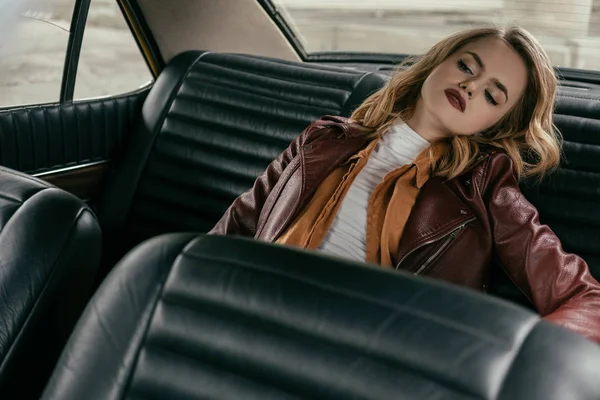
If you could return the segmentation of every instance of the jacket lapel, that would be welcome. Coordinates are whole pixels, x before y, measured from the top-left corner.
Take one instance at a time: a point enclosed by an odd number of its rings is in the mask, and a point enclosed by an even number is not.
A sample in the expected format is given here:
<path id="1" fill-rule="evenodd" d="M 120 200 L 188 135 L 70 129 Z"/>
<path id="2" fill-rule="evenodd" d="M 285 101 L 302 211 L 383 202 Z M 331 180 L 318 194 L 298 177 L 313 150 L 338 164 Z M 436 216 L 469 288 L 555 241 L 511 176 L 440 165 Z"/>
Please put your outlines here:
<path id="1" fill-rule="evenodd" d="M 338 167 L 350 157 L 356 153 L 369 143 L 370 140 L 364 137 L 349 137 L 351 138 L 333 139 L 318 141 L 310 145 L 303 147 L 300 156 L 302 157 L 301 161 L 302 185 L 301 195 L 299 199 L 302 207 L 310 198 L 314 193 L 318 187 L 334 169 Z"/>
<path id="2" fill-rule="evenodd" d="M 463 224 L 472 221 L 475 217 L 475 213 L 450 189 L 455 180 L 447 182 L 438 177 L 432 177 L 424 184 L 407 221 L 399 246 L 398 253 L 395 263 L 398 268 L 404 258 L 416 249 L 439 240 L 452 232 Z M 401 267 L 406 270 L 406 265 Z"/>
<path id="3" fill-rule="evenodd" d="M 364 137 L 330 138 L 323 140 L 316 140 L 309 144 L 302 146 L 298 154 L 300 166 L 289 174 L 286 178 L 277 183 L 277 187 L 274 191 L 278 196 L 272 200 L 273 205 L 264 221 L 259 221 L 260 233 L 256 238 L 262 240 L 271 242 L 276 240 L 294 219 L 298 211 L 305 207 L 318 187 L 333 170 L 369 143 L 370 138 Z"/>

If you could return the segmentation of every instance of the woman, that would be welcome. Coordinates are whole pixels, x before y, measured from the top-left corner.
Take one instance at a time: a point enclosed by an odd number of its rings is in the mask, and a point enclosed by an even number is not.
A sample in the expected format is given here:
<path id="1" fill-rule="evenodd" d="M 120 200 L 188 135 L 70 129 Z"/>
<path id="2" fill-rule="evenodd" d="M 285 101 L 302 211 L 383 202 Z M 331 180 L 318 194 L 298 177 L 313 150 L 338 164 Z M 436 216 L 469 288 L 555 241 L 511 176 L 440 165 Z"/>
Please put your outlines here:
<path id="1" fill-rule="evenodd" d="M 550 61 L 536 40 L 522 28 L 514 27 L 508 29 L 490 28 L 468 30 L 443 39 L 407 69 L 398 71 L 384 88 L 372 95 L 348 119 L 328 116 L 311 124 L 257 179 L 252 189 L 238 197 L 210 233 L 251 236 L 256 239 L 318 250 L 442 280 L 485 292 L 493 268 L 502 268 L 543 317 L 600 342 L 600 287 L 581 258 L 563 251 L 559 240 L 548 227 L 539 223 L 537 210 L 520 194 L 518 179 L 542 175 L 560 163 L 560 138 L 551 121 L 557 82 Z"/>

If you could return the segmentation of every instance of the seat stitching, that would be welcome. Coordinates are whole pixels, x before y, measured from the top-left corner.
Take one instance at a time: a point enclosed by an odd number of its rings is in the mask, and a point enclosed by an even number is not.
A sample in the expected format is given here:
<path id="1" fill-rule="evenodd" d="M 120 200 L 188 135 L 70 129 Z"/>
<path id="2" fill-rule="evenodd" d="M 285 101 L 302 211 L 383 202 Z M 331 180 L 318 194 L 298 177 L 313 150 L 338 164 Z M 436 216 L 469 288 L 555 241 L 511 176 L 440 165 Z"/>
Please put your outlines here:
<path id="1" fill-rule="evenodd" d="M 565 98 L 579 99 L 584 100 L 598 102 L 600 101 L 600 99 L 591 97 L 587 97 L 572 95 L 563 94 L 559 94 L 558 97 Z"/>
<path id="2" fill-rule="evenodd" d="M 48 182 L 32 176 L 28 174 L 2 166 L 0 166 L 0 171 L 3 172 L 9 173 L 9 174 L 17 176 L 24 179 L 35 183 L 46 188 L 55 188 L 55 186 L 50 184 Z"/>
<path id="3" fill-rule="evenodd" d="M 40 105 L 27 105 L 14 107 L 12 106 L 0 107 L 0 116 L 28 110 L 36 110 L 41 109 L 45 110 L 67 108 L 71 107 L 75 105 L 90 103 L 95 103 L 101 100 L 102 102 L 109 101 L 113 99 L 127 99 L 131 96 L 138 95 L 148 91 L 151 87 L 153 82 L 150 84 L 129 92 L 119 94 L 108 99 L 99 99 L 97 98 L 81 100 L 75 100 L 67 105 L 64 103 L 51 103 Z"/>
<path id="4" fill-rule="evenodd" d="M 531 336 L 532 332 L 539 323 L 539 320 L 532 322 L 528 329 L 527 335 L 524 335 L 523 339 L 516 349 L 515 349 L 513 353 L 513 357 L 498 387 L 493 399 L 498 399 L 498 397 L 501 393 L 510 373 L 514 367 L 517 359 L 523 349 L 524 345 Z"/>
<path id="5" fill-rule="evenodd" d="M 436 385 L 455 393 L 474 399 L 482 399 L 477 394 L 464 387 L 458 383 L 450 380 L 446 381 L 444 378 L 430 372 L 422 370 L 399 360 L 395 363 L 391 362 L 387 362 L 376 357 L 370 358 L 371 354 L 358 351 L 356 353 L 362 356 L 367 355 L 366 359 L 376 364 L 382 365 L 397 370 L 403 368 L 407 370 L 403 372 L 429 380 Z M 187 360 L 197 365 L 212 365 L 181 351 L 177 348 L 164 346 L 157 343 L 145 346 L 150 350 L 177 358 Z M 217 368 L 227 371 L 231 374 L 256 383 L 264 387 L 265 382 L 250 376 L 244 375 L 242 371 L 224 363 L 216 361 Z M 336 347 L 349 347 L 353 350 L 360 350 L 360 348 L 353 348 L 349 346 L 344 346 L 326 340 L 324 341 Z M 281 385 L 274 386 L 285 392 L 290 393 L 289 389 Z M 210 315 L 213 314 L 206 312 Z"/>
<path id="6" fill-rule="evenodd" d="M 24 200 L 16 198 L 10 196 L 5 193 L 0 193 L 0 199 L 2 199 L 16 203 L 21 204 L 23 204 L 27 199 Z M 39 191 L 43 191 L 45 189 L 43 189 Z"/>
<path id="7" fill-rule="evenodd" d="M 223 257 L 202 255 L 202 256 L 186 253 L 185 256 L 199 261 L 206 260 L 221 263 L 226 263 L 230 266 L 235 263 L 237 267 L 244 267 L 272 275 L 279 276 L 315 287 L 353 299 L 365 301 L 368 303 L 376 304 L 386 308 L 401 312 L 434 322 L 446 327 L 459 331 L 470 334 L 484 340 L 498 344 L 507 344 L 507 340 L 502 337 L 494 336 L 480 330 L 475 329 L 468 326 L 456 323 L 452 320 L 443 318 L 422 310 L 416 310 L 407 306 L 402 306 L 367 295 L 336 287 L 309 279 L 266 268 L 249 262 L 236 261 Z"/>
<path id="8" fill-rule="evenodd" d="M 275 83 L 280 82 L 302 87 L 311 88 L 315 87 L 325 89 L 331 89 L 343 91 L 351 90 L 356 85 L 355 79 L 361 80 L 363 75 L 369 75 L 369 73 L 360 72 L 344 78 L 346 80 L 352 78 L 352 81 L 343 81 L 340 85 L 336 85 L 320 82 L 316 79 L 304 79 L 292 80 L 279 76 L 275 76 L 262 73 L 264 71 L 252 71 L 236 69 L 218 64 L 207 64 L 212 67 L 216 67 L 223 70 L 238 72 L 242 75 L 247 75 L 246 78 L 253 79 L 257 78 L 266 80 L 275 81 L 270 83 Z M 201 70 L 198 64 L 196 69 L 191 72 L 190 77 L 191 80 L 201 80 L 201 76 L 212 76 L 216 74 L 216 72 L 209 69 Z M 295 68 L 291 68 L 292 72 L 293 72 Z M 200 75 L 197 77 L 193 75 Z"/>
<path id="9" fill-rule="evenodd" d="M 193 125 L 193 128 L 201 132 L 203 136 L 209 137 L 234 135 L 239 138 L 252 142 L 248 145 L 267 142 L 274 144 L 279 144 L 285 148 L 299 133 L 293 133 L 291 137 L 276 136 L 265 132 L 265 130 L 251 130 L 247 127 L 237 127 L 233 124 L 224 122 L 216 123 L 208 118 L 202 118 L 197 115 L 192 117 L 172 111 L 167 118 L 186 124 Z M 293 119 L 283 115 L 274 115 L 267 113 L 261 113 L 260 118 L 261 122 L 265 123 L 267 129 L 270 127 L 270 123 L 274 122 L 279 124 L 286 123 L 303 126 L 297 130 L 300 132 L 309 124 L 305 120 Z M 165 128 L 162 133 L 178 134 L 176 131 Z M 217 140 L 213 142 L 219 146 L 224 147 L 227 143 Z M 285 132 L 282 134 L 289 134 L 289 132 Z M 278 153 L 282 150 L 278 148 Z"/>
<path id="10" fill-rule="evenodd" d="M 219 90 L 228 90 L 242 94 L 249 98 L 255 98 L 252 100 L 266 100 L 279 103 L 284 103 L 284 105 L 303 106 L 307 109 L 314 108 L 319 110 L 331 108 L 332 104 L 307 104 L 307 102 L 294 101 L 281 97 L 270 96 L 260 93 L 254 92 L 250 92 L 231 87 L 222 87 L 226 85 L 211 84 L 207 82 L 203 82 L 203 89 L 209 88 Z M 206 94 L 203 96 L 195 96 L 182 93 L 178 97 L 192 102 L 213 104 L 219 106 L 227 106 L 236 109 L 251 110 L 250 108 L 246 108 L 243 105 L 229 97 L 223 96 L 223 93 L 216 93 L 212 96 Z M 336 101 L 331 99 L 331 103 L 335 103 L 335 106 L 339 107 L 341 105 Z M 344 94 L 352 92 L 350 91 L 344 90 L 339 91 Z"/>
<path id="11" fill-rule="evenodd" d="M 163 296 L 166 283 L 173 268 L 177 263 L 179 258 L 184 254 L 184 251 L 198 238 L 191 238 L 171 263 L 171 266 L 160 276 L 161 280 L 160 287 L 155 296 L 151 311 L 148 314 L 148 318 L 133 358 L 134 360 L 130 368 L 126 382 L 122 387 L 122 393 L 128 392 L 131 388 L 131 386 L 141 351 L 146 346 L 145 342 L 158 304 Z"/>
<path id="12" fill-rule="evenodd" d="M 256 60 L 260 62 L 264 62 L 270 68 L 284 66 L 291 69 L 297 69 L 320 73 L 324 73 L 341 74 L 351 76 L 356 76 L 365 73 L 365 71 L 353 69 L 345 69 L 342 67 L 329 67 L 329 69 L 325 66 L 321 64 L 316 64 L 320 67 L 325 67 L 327 68 L 316 68 L 315 65 L 310 65 L 309 63 L 295 62 L 288 62 L 276 59 L 268 60 L 259 57 L 243 54 L 245 58 Z M 221 56 L 225 54 L 215 54 L 221 58 L 204 60 L 204 63 L 222 67 L 221 63 L 226 62 L 231 60 Z M 265 71 L 266 68 L 256 68 L 255 66 L 254 71 L 258 71 L 257 74 L 265 75 L 277 79 L 277 75 L 272 75 L 271 71 Z M 235 71 L 246 72 L 247 65 L 241 66 L 237 65 L 225 67 Z M 237 58 L 241 54 L 229 54 L 229 55 Z"/>
<path id="13" fill-rule="evenodd" d="M 345 74 L 347 75 L 364 73 L 364 71 L 358 69 L 327 65 L 318 63 L 304 62 L 292 61 L 276 58 L 263 57 L 250 54 L 242 54 L 247 58 L 270 64 L 283 65 L 290 67 L 312 71 L 325 72 L 329 72 Z"/>
<path id="14" fill-rule="evenodd" d="M 155 344 L 147 344 L 146 348 L 157 353 L 187 361 L 193 364 L 200 365 L 217 370 L 224 370 L 229 374 L 239 378 L 250 382 L 262 387 L 267 388 L 263 381 L 245 375 L 239 371 L 227 366 L 220 364 L 215 368 L 214 364 L 208 364 L 203 362 L 196 358 L 172 348 Z M 268 387 L 274 387 L 287 394 L 296 397 L 295 395 L 284 388 L 280 386 L 273 386 Z"/>
<path id="15" fill-rule="evenodd" d="M 222 312 L 235 315 L 233 319 L 233 324 L 242 325 L 238 317 L 251 317 L 252 328 L 268 334 L 272 333 L 269 328 L 275 327 L 288 332 L 298 337 L 299 341 L 314 343 L 315 339 L 323 343 L 341 350 L 345 352 L 350 351 L 375 363 L 395 369 L 407 368 L 414 375 L 429 378 L 434 378 L 437 383 L 454 391 L 476 395 L 461 383 L 452 381 L 452 377 L 441 375 L 435 371 L 428 371 L 427 368 L 411 365 L 409 360 L 390 355 L 382 348 L 373 347 L 372 342 L 377 340 L 381 334 L 381 330 L 385 330 L 386 326 L 399 317 L 399 313 L 392 313 L 378 326 L 374 337 L 369 339 L 364 345 L 354 343 L 348 340 L 340 340 L 334 336 L 321 333 L 315 333 L 313 329 L 304 327 L 301 323 L 296 323 L 288 320 L 274 319 L 269 316 L 249 310 L 232 307 L 228 304 L 219 303 L 205 298 L 195 298 L 191 301 L 187 298 L 166 295 L 162 302 L 176 308 L 182 309 L 194 314 L 201 314 L 218 319 L 224 320 Z M 194 301 L 211 307 L 203 307 L 201 311 L 195 308 L 193 304 Z M 177 349 L 170 350 L 178 353 Z M 284 336 L 289 340 L 289 336 Z"/>
<path id="16" fill-rule="evenodd" d="M 166 106 L 162 108 L 160 115 L 155 126 L 152 131 L 151 140 L 144 143 L 148 145 L 139 154 L 139 161 L 135 164 L 142 167 L 134 173 L 132 181 L 133 189 L 125 195 L 121 194 L 122 200 L 121 204 L 125 204 L 124 211 L 116 217 L 118 223 L 115 225 L 123 225 L 128 218 L 131 212 L 132 204 L 138 193 L 141 180 L 143 176 L 147 173 L 148 167 L 148 161 L 153 150 L 161 130 L 164 125 L 170 109 L 177 95 L 190 72 L 203 56 L 209 53 L 201 53 L 187 69 L 186 71 L 169 94 L 169 99 L 166 103 Z"/>

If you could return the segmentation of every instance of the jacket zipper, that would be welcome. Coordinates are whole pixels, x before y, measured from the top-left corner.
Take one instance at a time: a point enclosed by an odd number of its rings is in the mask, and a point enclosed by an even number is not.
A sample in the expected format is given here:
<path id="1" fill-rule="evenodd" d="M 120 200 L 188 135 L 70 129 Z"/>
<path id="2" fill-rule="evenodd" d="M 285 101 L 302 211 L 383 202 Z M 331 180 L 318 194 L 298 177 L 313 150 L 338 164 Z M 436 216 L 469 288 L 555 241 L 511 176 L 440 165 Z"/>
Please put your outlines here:
<path id="1" fill-rule="evenodd" d="M 434 253 L 424 262 L 414 274 L 415 275 L 419 275 L 442 253 L 455 238 L 459 231 L 463 229 L 466 224 L 463 224 L 446 236 L 445 237 L 444 241 Z"/>
<path id="2" fill-rule="evenodd" d="M 456 228 L 447 234 L 439 238 L 432 239 L 422 243 L 418 246 L 414 248 L 405 255 L 398 262 L 395 269 L 398 270 L 402 262 L 411 254 L 417 250 L 423 247 L 431 244 L 441 240 L 445 240 L 439 248 L 418 268 L 414 275 L 418 275 L 422 273 L 429 265 L 432 262 L 444 251 L 455 238 L 458 233 L 468 224 L 477 218 L 474 217 L 464 222 Z"/>

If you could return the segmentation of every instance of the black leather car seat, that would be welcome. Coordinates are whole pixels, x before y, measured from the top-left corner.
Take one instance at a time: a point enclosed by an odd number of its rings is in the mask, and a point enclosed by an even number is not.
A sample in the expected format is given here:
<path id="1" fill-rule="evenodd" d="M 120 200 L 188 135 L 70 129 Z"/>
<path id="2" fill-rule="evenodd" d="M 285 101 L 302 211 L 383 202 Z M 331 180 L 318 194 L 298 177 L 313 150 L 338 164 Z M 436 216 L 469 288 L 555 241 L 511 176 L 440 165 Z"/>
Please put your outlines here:
<path id="1" fill-rule="evenodd" d="M 588 400 L 600 398 L 600 346 L 509 303 L 435 281 L 285 247 L 233 237 L 172 234 L 151 239 L 134 249 L 114 268 L 91 301 L 63 353 L 43 397 L 47 400 L 70 399 L 102 400 L 123 399 L 338 399 L 387 400 L 391 399 Z"/>
<path id="2" fill-rule="evenodd" d="M 0 399 L 21 399 L 38 398 L 76 321 L 92 293 L 94 280 L 100 260 L 101 244 L 101 231 L 95 217 L 87 206 L 73 195 L 27 175 L 0 167 Z"/>
<path id="3" fill-rule="evenodd" d="M 379 74 L 246 55 L 206 53 L 191 51 L 176 56 L 160 75 L 144 103 L 141 119 L 123 158 L 117 162 L 97 210 L 106 238 L 105 263 L 111 266 L 129 249 L 146 238 L 162 233 L 188 230 L 204 233 L 211 229 L 232 201 L 251 186 L 258 175 L 311 122 L 326 114 L 348 116 L 371 93 L 383 86 L 385 78 Z"/>

